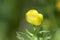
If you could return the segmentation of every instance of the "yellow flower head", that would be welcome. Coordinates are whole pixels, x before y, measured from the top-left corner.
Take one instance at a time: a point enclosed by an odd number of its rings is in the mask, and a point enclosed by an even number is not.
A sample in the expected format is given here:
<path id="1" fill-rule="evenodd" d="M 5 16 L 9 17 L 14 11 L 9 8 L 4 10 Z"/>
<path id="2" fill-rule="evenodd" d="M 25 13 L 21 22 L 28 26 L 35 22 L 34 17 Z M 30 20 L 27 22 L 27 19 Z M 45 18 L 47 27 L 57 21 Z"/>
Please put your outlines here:
<path id="1" fill-rule="evenodd" d="M 43 20 L 43 15 L 38 13 L 37 10 L 29 10 L 26 14 L 26 21 L 31 24 L 36 25 L 40 25 Z"/>
<path id="2" fill-rule="evenodd" d="M 57 1 L 56 4 L 56 6 L 59 10 L 60 8 L 60 1 Z"/>

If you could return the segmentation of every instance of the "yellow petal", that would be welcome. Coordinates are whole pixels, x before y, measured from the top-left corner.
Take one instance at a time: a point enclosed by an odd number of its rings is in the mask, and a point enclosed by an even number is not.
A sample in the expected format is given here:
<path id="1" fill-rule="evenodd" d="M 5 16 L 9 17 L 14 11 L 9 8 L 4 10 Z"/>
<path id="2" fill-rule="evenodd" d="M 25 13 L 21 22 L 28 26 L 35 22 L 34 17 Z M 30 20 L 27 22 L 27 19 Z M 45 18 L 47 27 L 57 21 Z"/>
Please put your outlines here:
<path id="1" fill-rule="evenodd" d="M 41 13 L 37 15 L 39 16 L 41 21 L 43 21 L 43 16 Z"/>
<path id="2" fill-rule="evenodd" d="M 34 15 L 38 14 L 37 10 L 30 10 L 25 14 L 28 15 Z"/>

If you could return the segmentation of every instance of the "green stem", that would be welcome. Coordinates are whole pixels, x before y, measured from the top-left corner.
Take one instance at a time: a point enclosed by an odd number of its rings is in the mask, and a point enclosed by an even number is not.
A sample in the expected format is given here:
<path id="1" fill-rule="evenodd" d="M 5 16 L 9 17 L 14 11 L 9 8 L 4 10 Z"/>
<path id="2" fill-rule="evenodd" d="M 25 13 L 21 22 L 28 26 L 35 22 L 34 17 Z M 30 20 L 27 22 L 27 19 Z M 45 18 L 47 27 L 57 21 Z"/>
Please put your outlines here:
<path id="1" fill-rule="evenodd" d="M 39 38 L 38 36 L 38 40 L 44 40 L 44 36 L 43 35 L 44 33 L 40 31 L 43 31 L 43 27 L 40 27 L 39 33 L 40 32 L 41 32 Z"/>
<path id="2" fill-rule="evenodd" d="M 34 35 L 37 36 L 38 32 L 38 27 L 36 26 L 34 26 Z"/>

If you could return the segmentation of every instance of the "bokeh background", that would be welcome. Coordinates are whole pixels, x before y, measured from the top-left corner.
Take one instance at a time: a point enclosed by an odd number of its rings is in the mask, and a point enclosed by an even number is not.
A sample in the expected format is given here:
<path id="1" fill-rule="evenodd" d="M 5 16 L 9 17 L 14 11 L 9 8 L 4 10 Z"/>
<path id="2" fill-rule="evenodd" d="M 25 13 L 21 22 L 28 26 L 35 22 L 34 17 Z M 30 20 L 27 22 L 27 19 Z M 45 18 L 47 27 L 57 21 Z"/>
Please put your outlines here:
<path id="1" fill-rule="evenodd" d="M 26 12 L 31 9 L 36 9 L 38 12 L 43 14 L 44 16 L 44 20 L 42 24 L 42 25 L 44 29 L 44 30 L 48 30 L 51 31 L 52 38 L 50 39 L 53 40 L 60 40 L 60 0 L 0 0 L 0 40 L 18 40 L 20 39 L 16 38 L 17 34 L 16 36 L 16 32 L 21 32 L 25 33 L 25 29 L 27 29 L 31 32 L 33 33 L 33 26 L 30 24 L 26 22 L 25 17 Z M 21 40 L 29 40 L 29 39 L 26 35 L 22 34 L 20 34 L 21 36 L 20 35 Z M 59 1 L 59 5 L 58 3 Z"/>

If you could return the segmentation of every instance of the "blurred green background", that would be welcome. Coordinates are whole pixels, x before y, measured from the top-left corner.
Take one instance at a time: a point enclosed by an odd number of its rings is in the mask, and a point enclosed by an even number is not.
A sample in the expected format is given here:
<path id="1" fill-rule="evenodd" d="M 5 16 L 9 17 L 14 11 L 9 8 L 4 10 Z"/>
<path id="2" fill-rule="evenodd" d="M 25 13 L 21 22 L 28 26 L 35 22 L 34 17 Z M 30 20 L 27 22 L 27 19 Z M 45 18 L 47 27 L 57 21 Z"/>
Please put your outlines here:
<path id="1" fill-rule="evenodd" d="M 25 29 L 27 29 L 31 32 L 33 33 L 32 25 L 26 22 L 25 18 L 25 14 L 28 10 L 33 9 L 39 10 L 38 11 L 38 12 L 43 14 L 44 16 L 44 20 L 42 25 L 44 29 L 44 30 L 48 30 L 51 31 L 52 37 L 52 39 L 50 40 L 60 40 L 60 9 L 56 7 L 56 3 L 60 1 L 60 0 L 0 0 L 0 40 L 18 40 L 20 39 L 16 38 L 16 32 L 21 32 L 25 33 Z M 26 35 L 21 34 L 21 37 L 25 38 L 20 40 L 29 40 L 27 36 L 26 38 Z"/>

